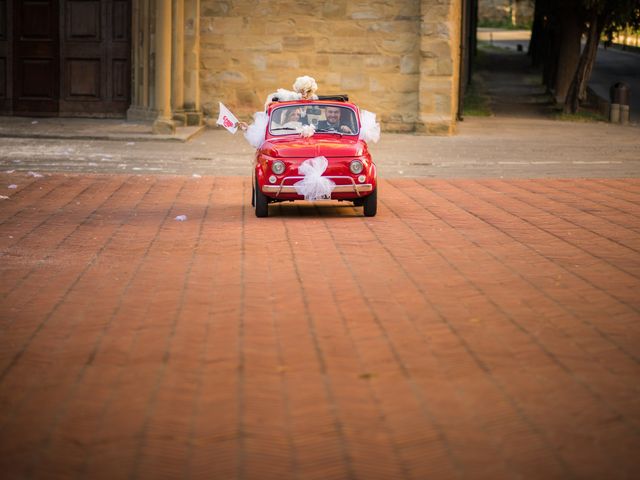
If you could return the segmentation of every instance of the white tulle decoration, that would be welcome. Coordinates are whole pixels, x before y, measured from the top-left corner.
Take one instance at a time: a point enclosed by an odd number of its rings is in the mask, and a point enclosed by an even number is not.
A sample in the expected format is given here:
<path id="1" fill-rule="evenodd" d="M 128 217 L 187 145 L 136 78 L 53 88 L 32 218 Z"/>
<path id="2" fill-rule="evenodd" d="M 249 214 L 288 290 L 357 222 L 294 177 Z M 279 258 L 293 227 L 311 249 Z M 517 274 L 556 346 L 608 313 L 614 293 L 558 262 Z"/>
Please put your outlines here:
<path id="1" fill-rule="evenodd" d="M 298 100 L 302 99 L 302 94 L 297 92 L 284 89 L 280 88 L 275 92 L 268 95 L 265 104 L 265 111 L 270 103 L 272 103 L 274 97 L 277 97 L 278 101 L 283 101 Z"/>
<path id="2" fill-rule="evenodd" d="M 303 125 L 300 130 L 300 136 L 304 138 L 308 138 L 314 135 L 315 133 L 315 126 L 313 125 Z"/>
<path id="3" fill-rule="evenodd" d="M 265 139 L 265 135 L 268 122 L 268 115 L 264 112 L 256 112 L 254 115 L 254 123 L 248 126 L 248 127 L 244 134 L 245 138 L 250 145 L 257 149 L 261 146 Z"/>
<path id="4" fill-rule="evenodd" d="M 291 101 L 305 99 L 317 100 L 319 98 L 315 94 L 318 88 L 317 82 L 313 77 L 307 76 L 296 77 L 296 80 L 293 85 L 293 91 L 280 88 L 275 92 L 268 95 L 265 104 L 265 111 L 275 96 L 280 101 Z"/>
<path id="5" fill-rule="evenodd" d="M 361 110 L 360 114 L 361 126 L 359 138 L 367 142 L 371 142 L 378 143 L 380 136 L 380 124 L 376 122 L 376 114 L 365 110 Z"/>
<path id="6" fill-rule="evenodd" d="M 304 175 L 304 179 L 295 183 L 294 186 L 298 194 L 304 196 L 305 200 L 317 200 L 330 198 L 332 192 L 335 186 L 334 182 L 328 178 L 322 176 L 328 165 L 328 160 L 323 155 L 305 160 L 298 168 L 299 173 Z"/>

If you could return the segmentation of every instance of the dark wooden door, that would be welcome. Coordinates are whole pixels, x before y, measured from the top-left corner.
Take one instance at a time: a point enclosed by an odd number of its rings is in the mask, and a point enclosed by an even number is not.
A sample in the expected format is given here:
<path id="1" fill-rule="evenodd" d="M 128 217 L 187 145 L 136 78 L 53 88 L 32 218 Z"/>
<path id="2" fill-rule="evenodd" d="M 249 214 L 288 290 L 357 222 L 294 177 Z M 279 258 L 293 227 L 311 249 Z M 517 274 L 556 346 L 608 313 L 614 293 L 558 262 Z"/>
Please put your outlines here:
<path id="1" fill-rule="evenodd" d="M 62 0 L 60 53 L 61 61 L 60 115 L 81 116 L 118 117 L 124 116 L 129 105 L 130 95 L 130 46 L 131 0 Z"/>
<path id="2" fill-rule="evenodd" d="M 9 7 L 11 6 L 7 0 L 0 0 L 0 114 L 10 113 L 12 109 L 10 93 L 12 89 L 12 80 L 11 76 L 13 70 L 11 62 L 11 54 L 12 46 L 10 42 L 12 32 L 9 30 L 13 23 L 8 21 L 11 14 Z"/>
<path id="3" fill-rule="evenodd" d="M 13 90 L 12 92 L 14 114 L 41 115 L 56 115 L 58 111 L 59 69 L 59 23 L 58 0 L 24 0 L 13 2 Z"/>
<path id="4" fill-rule="evenodd" d="M 124 117 L 130 101 L 131 0 L 0 0 L 0 113 L 22 115 L 113 117 Z"/>

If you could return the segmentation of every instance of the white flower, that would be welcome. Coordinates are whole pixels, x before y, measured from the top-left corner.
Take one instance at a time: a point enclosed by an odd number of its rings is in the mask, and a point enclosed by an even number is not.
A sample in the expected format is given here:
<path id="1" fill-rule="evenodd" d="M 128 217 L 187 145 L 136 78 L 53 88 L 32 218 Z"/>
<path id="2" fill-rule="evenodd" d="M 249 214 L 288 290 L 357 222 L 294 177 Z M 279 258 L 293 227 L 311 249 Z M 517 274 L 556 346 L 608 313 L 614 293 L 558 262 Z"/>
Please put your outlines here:
<path id="1" fill-rule="evenodd" d="M 300 93 L 303 99 L 310 99 L 314 95 L 318 88 L 318 86 L 314 78 L 309 76 L 302 76 L 297 78 L 293 85 L 294 91 Z"/>
<path id="2" fill-rule="evenodd" d="M 309 138 L 315 134 L 315 126 L 313 125 L 305 125 L 301 127 L 300 132 L 301 137 L 305 138 Z"/>

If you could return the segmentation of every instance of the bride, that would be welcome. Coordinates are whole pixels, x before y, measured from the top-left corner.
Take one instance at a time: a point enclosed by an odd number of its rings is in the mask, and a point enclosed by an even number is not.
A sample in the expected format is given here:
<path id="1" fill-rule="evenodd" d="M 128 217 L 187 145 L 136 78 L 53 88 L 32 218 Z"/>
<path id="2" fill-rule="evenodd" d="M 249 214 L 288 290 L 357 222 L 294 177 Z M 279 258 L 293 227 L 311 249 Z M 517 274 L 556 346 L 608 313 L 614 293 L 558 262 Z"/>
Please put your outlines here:
<path id="1" fill-rule="evenodd" d="M 297 130 L 301 128 L 302 124 L 301 120 L 302 112 L 301 108 L 297 107 L 293 108 L 286 108 L 282 113 L 279 128 L 289 129 L 289 128 Z"/>

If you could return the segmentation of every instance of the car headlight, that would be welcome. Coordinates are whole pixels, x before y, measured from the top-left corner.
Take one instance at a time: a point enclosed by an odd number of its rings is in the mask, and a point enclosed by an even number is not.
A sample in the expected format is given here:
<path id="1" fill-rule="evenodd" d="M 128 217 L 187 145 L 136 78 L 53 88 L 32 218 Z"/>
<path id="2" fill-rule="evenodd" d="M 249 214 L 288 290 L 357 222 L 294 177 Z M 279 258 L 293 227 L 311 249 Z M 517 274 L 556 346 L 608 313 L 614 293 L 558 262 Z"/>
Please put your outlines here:
<path id="1" fill-rule="evenodd" d="M 279 161 L 274 161 L 271 166 L 272 171 L 276 174 L 279 175 L 283 173 L 285 169 L 285 165 L 284 162 L 277 160 Z"/>
<path id="2" fill-rule="evenodd" d="M 352 160 L 349 167 L 351 172 L 354 174 L 358 174 L 362 172 L 364 167 L 362 161 L 358 160 Z"/>

